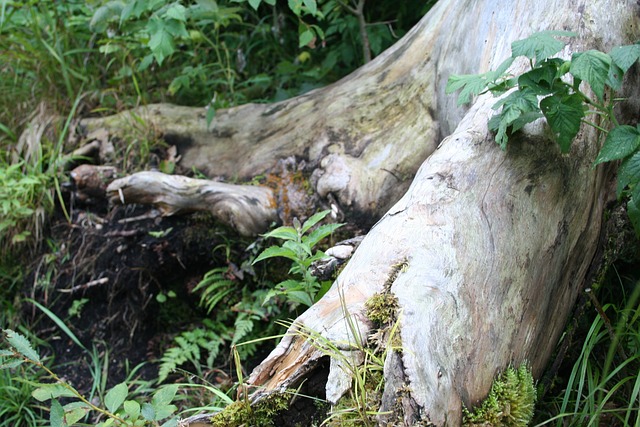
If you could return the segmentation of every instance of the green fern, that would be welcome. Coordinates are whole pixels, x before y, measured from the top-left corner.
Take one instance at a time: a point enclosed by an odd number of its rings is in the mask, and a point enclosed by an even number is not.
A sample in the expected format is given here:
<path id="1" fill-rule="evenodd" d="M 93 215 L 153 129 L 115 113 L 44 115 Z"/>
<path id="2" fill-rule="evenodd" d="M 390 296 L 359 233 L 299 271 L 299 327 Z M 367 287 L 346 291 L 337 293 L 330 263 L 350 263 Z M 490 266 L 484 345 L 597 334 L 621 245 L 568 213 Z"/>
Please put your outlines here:
<path id="1" fill-rule="evenodd" d="M 193 290 L 193 292 L 201 292 L 200 305 L 201 307 L 206 308 L 208 314 L 226 297 L 233 292 L 236 288 L 237 283 L 225 276 L 227 269 L 226 267 L 217 267 L 206 273 L 204 277 Z"/>
<path id="2" fill-rule="evenodd" d="M 207 362 L 207 368 L 211 368 L 225 339 L 214 331 L 214 323 L 208 319 L 205 319 L 203 327 L 196 328 L 182 333 L 174 339 L 176 346 L 172 347 L 165 351 L 161 359 L 158 377 L 159 382 L 164 381 L 172 371 L 173 371 L 179 366 L 189 362 L 194 365 L 199 374 L 201 374 L 201 366 L 200 362 L 202 354 L 200 350 L 204 350 L 208 353 Z"/>

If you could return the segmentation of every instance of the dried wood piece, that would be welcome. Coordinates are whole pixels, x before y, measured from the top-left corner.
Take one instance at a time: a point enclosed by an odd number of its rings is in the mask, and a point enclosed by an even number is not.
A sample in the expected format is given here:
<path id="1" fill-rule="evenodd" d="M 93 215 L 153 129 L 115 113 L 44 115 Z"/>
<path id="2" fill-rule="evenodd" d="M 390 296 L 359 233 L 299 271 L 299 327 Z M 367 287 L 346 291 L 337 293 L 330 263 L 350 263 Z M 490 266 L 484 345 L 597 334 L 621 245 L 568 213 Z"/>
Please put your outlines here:
<path id="1" fill-rule="evenodd" d="M 270 224 L 278 221 L 275 199 L 271 190 L 264 187 L 248 185 L 236 185 L 148 171 L 138 173 L 113 181 L 107 188 L 107 195 L 112 203 L 129 204 L 134 203 L 154 206 L 165 216 L 200 211 L 209 212 L 217 219 L 246 236 L 256 235 L 267 230 Z"/>

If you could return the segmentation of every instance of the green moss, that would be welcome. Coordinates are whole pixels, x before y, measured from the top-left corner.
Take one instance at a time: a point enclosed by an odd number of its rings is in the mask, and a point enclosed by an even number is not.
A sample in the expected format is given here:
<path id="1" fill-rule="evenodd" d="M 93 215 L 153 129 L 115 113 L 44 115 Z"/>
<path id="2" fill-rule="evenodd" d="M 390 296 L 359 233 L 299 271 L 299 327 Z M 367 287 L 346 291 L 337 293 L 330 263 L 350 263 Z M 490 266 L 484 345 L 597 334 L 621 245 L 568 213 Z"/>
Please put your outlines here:
<path id="1" fill-rule="evenodd" d="M 375 294 L 365 302 L 366 316 L 372 321 L 380 325 L 390 324 L 394 322 L 398 308 L 398 302 L 397 298 L 394 294 L 387 292 L 383 293 L 377 293 Z"/>
<path id="2" fill-rule="evenodd" d="M 471 412 L 463 407 L 463 426 L 476 427 L 482 426 L 505 427 L 524 427 L 528 425 L 533 416 L 536 397 L 536 391 L 532 374 L 526 365 L 522 364 L 517 370 L 510 367 L 494 381 L 488 396 L 482 403 L 480 407 Z"/>
<path id="3" fill-rule="evenodd" d="M 212 417 L 210 421 L 212 427 L 227 427 L 254 426 L 274 426 L 273 418 L 281 411 L 286 410 L 289 406 L 289 401 L 291 396 L 285 393 L 272 393 L 260 401 L 256 405 L 251 406 L 248 401 L 244 400 L 237 401 L 227 407 L 221 412 Z"/>

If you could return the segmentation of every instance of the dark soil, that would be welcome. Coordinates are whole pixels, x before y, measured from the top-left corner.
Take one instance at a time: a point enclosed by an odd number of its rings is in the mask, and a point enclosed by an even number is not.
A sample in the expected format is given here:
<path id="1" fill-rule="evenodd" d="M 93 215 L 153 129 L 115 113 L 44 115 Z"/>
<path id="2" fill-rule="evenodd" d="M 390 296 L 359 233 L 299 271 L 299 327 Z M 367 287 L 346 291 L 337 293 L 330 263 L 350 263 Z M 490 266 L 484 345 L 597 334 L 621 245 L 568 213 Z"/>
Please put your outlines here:
<path id="1" fill-rule="evenodd" d="M 33 272 L 25 287 L 24 293 L 47 307 L 60 318 L 89 350 L 95 349 L 101 360 L 108 360 L 108 387 L 123 381 L 129 372 L 140 363 L 157 360 L 174 335 L 206 315 L 198 306 L 198 297 L 190 292 L 212 266 L 225 264 L 224 254 L 216 254 L 214 248 L 223 242 L 224 231 L 206 215 L 162 218 L 147 208 L 132 206 L 107 209 L 106 205 L 76 206 L 71 212 L 71 223 L 62 218 L 52 226 L 48 248 L 34 264 Z M 57 373 L 84 393 L 92 387 L 90 356 L 49 319 L 33 306 L 24 307 L 36 335 L 50 345 Z M 157 378 L 157 366 L 149 362 L 137 372 L 143 379 Z M 166 295 L 170 292 L 176 296 L 160 303 L 157 295 Z"/>
<path id="2" fill-rule="evenodd" d="M 207 271 L 227 263 L 227 254 L 220 247 L 230 248 L 236 257 L 247 257 L 246 248 L 251 242 L 239 238 L 236 233 L 220 226 L 207 214 L 201 213 L 177 217 L 162 217 L 150 208 L 141 206 L 109 207 L 104 199 L 88 203 L 81 203 L 74 199 L 72 193 L 65 193 L 70 222 L 59 209 L 58 217 L 50 227 L 48 243 L 32 266 L 23 293 L 46 307 L 69 328 L 85 348 L 80 347 L 50 318 L 33 305 L 26 303 L 22 310 L 35 336 L 42 340 L 39 346 L 41 353 L 51 357 L 47 363 L 58 375 L 87 397 L 95 385 L 97 374 L 103 375 L 104 391 L 123 381 L 142 380 L 154 381 L 158 376 L 158 362 L 176 335 L 198 324 L 208 315 L 198 304 L 200 297 L 192 292 Z M 328 369 L 327 362 L 322 364 L 301 386 L 299 395 L 317 398 L 296 397 L 287 411 L 278 415 L 275 426 L 294 426 L 319 425 L 326 415 L 327 406 L 317 403 L 323 399 Z M 237 380 L 230 359 L 230 349 L 223 349 L 213 376 L 203 379 L 229 388 Z M 274 343 L 267 341 L 243 366 L 245 376 L 271 351 Z M 183 374 L 168 378 L 168 382 L 202 380 Z"/>

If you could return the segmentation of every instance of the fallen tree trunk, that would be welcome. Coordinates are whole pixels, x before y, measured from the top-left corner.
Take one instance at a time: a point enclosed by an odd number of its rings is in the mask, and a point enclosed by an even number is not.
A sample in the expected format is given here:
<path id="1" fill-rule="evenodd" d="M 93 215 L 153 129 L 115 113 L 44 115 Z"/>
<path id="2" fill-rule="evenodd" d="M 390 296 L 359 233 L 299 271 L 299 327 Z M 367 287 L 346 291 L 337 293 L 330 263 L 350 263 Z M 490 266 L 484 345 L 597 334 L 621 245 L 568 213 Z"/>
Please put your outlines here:
<path id="1" fill-rule="evenodd" d="M 385 366 L 385 399 L 380 410 L 394 412 L 391 421 L 410 426 L 422 421 L 440 425 L 460 425 L 463 404 L 470 408 L 486 396 L 495 375 L 510 364 L 529 363 L 536 377 L 540 375 L 552 353 L 586 277 L 597 243 L 611 169 L 591 167 L 598 149 L 598 134 L 590 129 L 582 129 L 569 156 L 561 156 L 541 122 L 519 135 L 506 152 L 500 152 L 486 126 L 495 101 L 482 96 L 435 153 L 424 163 L 405 196 L 373 228 L 327 294 L 297 320 L 273 353 L 252 373 L 249 383 L 255 387 L 254 400 L 298 384 L 327 352 L 314 340 L 304 338 L 308 329 L 348 349 L 361 349 L 373 326 L 365 315 L 365 303 L 376 293 L 390 292 L 398 298 L 400 352 L 389 352 Z M 514 2 L 508 6 L 493 1 L 473 2 L 440 2 L 415 30 L 429 33 L 440 27 L 455 30 L 439 34 L 432 51 L 446 50 L 453 57 L 443 69 L 476 60 L 476 71 L 483 71 L 483 64 L 500 62 L 511 42 L 528 34 L 532 29 L 559 28 L 577 31 L 581 36 L 570 48 L 596 47 L 607 51 L 615 44 L 629 43 L 623 30 L 637 21 L 638 5 L 582 2 Z M 351 385 L 348 370 L 333 362 L 327 385 L 327 398 L 335 402 Z M 460 41 L 463 35 L 474 34 L 473 40 Z M 475 51 L 479 39 L 487 47 Z M 361 333 L 354 334 L 353 322 Z M 394 266 L 405 265 L 399 273 Z M 411 46 L 418 51 L 426 46 Z"/>
<path id="2" fill-rule="evenodd" d="M 511 42 L 543 29 L 573 30 L 580 34 L 562 55 L 592 47 L 608 51 L 613 45 L 626 44 L 637 26 L 639 7 L 635 2 L 575 2 L 518 0 L 507 4 L 493 0 L 443 0 L 399 43 L 370 64 L 333 86 L 272 106 L 251 105 L 221 112 L 208 128 L 203 113 L 178 107 L 156 106 L 136 112 L 157 123 L 171 143 L 177 144 L 185 162 L 217 175 L 248 177 L 269 169 L 279 158 L 295 155 L 308 161 L 314 171 L 312 185 L 321 198 L 333 193 L 340 204 L 354 213 L 385 216 L 373 227 L 330 290 L 319 302 L 298 318 L 280 344 L 251 375 L 248 383 L 254 387 L 253 402 L 300 383 L 326 353 L 306 330 L 337 344 L 353 361 L 374 326 L 365 314 L 364 305 L 375 293 L 390 293 L 398 298 L 400 351 L 389 353 L 385 366 L 385 390 L 382 409 L 394 412 L 386 421 L 407 425 L 430 422 L 436 425 L 460 425 L 463 405 L 472 406 L 486 396 L 495 374 L 511 364 L 527 362 L 538 377 L 547 363 L 587 275 L 598 240 L 611 169 L 592 166 L 597 150 L 598 135 L 592 129 L 581 130 L 568 157 L 560 154 L 543 122 L 537 122 L 516 137 L 506 152 L 499 150 L 486 126 L 495 101 L 482 95 L 467 112 L 455 106 L 455 97 L 443 94 L 448 75 L 485 72 L 508 56 Z M 336 402 L 352 382 L 338 358 L 332 359 L 326 398 Z M 118 128 L 123 117 L 84 122 L 88 128 L 107 125 Z M 408 179 L 422 165 L 406 194 Z M 440 135 L 448 135 L 436 150 L 432 152 Z"/>

